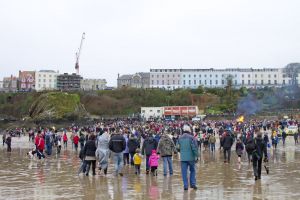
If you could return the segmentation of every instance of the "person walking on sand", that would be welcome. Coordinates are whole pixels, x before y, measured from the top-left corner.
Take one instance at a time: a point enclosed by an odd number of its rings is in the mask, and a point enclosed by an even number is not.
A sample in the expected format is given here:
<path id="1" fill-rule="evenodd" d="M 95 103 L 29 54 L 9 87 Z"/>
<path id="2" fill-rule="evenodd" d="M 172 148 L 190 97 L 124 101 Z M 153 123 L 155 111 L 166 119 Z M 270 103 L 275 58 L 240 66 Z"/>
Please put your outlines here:
<path id="1" fill-rule="evenodd" d="M 115 169 L 115 176 L 119 176 L 117 175 L 123 176 L 122 170 L 123 166 L 123 151 L 125 150 L 126 146 L 126 142 L 124 137 L 120 133 L 116 133 L 112 135 L 110 140 L 109 143 L 109 148 L 113 153 L 113 157 Z"/>
<path id="2" fill-rule="evenodd" d="M 85 158 L 86 168 L 86 176 L 90 175 L 89 174 L 90 168 L 92 164 L 92 173 L 94 177 L 96 174 L 95 170 L 96 166 L 96 148 L 97 150 L 95 139 L 96 141 L 96 136 L 93 134 L 92 133 L 89 137 L 89 138 L 84 147 L 83 152 L 83 157 Z"/>
<path id="3" fill-rule="evenodd" d="M 255 148 L 253 152 L 252 151 L 253 168 L 255 179 L 256 180 L 262 179 L 261 178 L 261 169 L 263 158 L 264 156 L 264 162 L 268 162 L 267 147 L 264 142 L 262 138 L 262 133 L 257 129 L 255 130 L 257 136 L 256 137 L 254 140 Z"/>
<path id="4" fill-rule="evenodd" d="M 66 132 L 64 132 L 63 137 L 64 148 L 67 149 L 67 145 L 68 139 Z"/>
<path id="5" fill-rule="evenodd" d="M 152 153 L 149 158 L 149 165 L 151 169 L 151 172 L 153 176 L 157 176 L 157 170 L 159 162 L 159 158 L 160 158 L 158 154 L 157 156 L 156 150 L 152 150 Z"/>
<path id="6" fill-rule="evenodd" d="M 241 158 L 243 154 L 244 148 L 244 146 L 241 140 L 239 139 L 237 139 L 236 148 L 236 152 L 238 156 L 238 161 L 239 165 L 241 162 Z"/>
<path id="7" fill-rule="evenodd" d="M 108 163 L 110 151 L 109 150 L 109 143 L 110 139 L 107 130 L 104 130 L 104 132 L 100 137 L 99 135 L 96 142 L 97 144 L 96 157 L 98 161 L 99 165 L 99 169 L 101 172 L 102 168 L 105 175 L 107 174 L 108 167 Z"/>
<path id="8" fill-rule="evenodd" d="M 6 133 L 9 131 L 7 130 L 3 132 L 2 141 L 3 139 L 3 147 L 5 145 L 6 141 Z"/>
<path id="9" fill-rule="evenodd" d="M 7 151 L 7 152 L 11 152 L 11 142 L 12 140 L 10 135 L 9 133 L 7 137 L 6 137 Z"/>
<path id="10" fill-rule="evenodd" d="M 161 137 L 159 141 L 157 149 L 157 153 L 162 157 L 163 163 L 163 172 L 164 176 L 167 176 L 167 168 L 169 168 L 169 174 L 172 175 L 173 175 L 172 155 L 172 154 L 177 152 L 173 140 L 169 137 L 167 133 L 164 133 Z"/>
<path id="11" fill-rule="evenodd" d="M 190 171 L 190 187 L 196 190 L 197 189 L 196 182 L 196 175 L 195 164 L 198 159 L 198 147 L 197 142 L 192 135 L 191 130 L 191 129 L 188 125 L 184 125 L 183 128 L 183 133 L 180 137 L 178 141 L 178 151 L 180 152 L 181 166 L 181 170 L 184 187 L 184 190 L 188 190 L 189 185 L 188 180 L 188 167 Z"/>

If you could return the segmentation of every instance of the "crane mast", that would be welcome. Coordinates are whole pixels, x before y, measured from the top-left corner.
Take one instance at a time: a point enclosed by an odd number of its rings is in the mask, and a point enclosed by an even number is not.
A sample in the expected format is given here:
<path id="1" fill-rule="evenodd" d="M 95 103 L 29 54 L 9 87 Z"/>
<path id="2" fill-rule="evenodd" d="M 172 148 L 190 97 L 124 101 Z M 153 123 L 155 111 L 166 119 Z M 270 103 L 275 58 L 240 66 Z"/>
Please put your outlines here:
<path id="1" fill-rule="evenodd" d="M 79 48 L 77 52 L 76 53 L 76 62 L 75 64 L 76 74 L 79 75 L 79 61 L 81 53 L 83 42 L 85 38 L 85 33 L 83 33 L 82 36 Z"/>

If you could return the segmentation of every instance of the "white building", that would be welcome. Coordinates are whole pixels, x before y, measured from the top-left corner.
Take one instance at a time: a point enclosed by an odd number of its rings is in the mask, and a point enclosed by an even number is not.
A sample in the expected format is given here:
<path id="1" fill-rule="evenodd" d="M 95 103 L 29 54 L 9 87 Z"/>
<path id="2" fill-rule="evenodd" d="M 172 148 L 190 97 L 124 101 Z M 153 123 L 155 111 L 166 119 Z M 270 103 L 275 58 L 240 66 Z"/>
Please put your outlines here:
<path id="1" fill-rule="evenodd" d="M 207 87 L 223 87 L 227 86 L 228 79 L 232 81 L 232 86 L 237 88 L 242 87 L 247 87 L 249 88 L 270 86 L 279 87 L 286 85 L 291 84 L 291 79 L 285 75 L 282 68 L 265 68 L 261 69 L 245 68 L 238 68 L 216 69 L 211 68 L 207 69 L 150 69 L 150 88 L 162 88 L 166 89 L 187 88 L 196 88 L 200 86 Z M 298 84 L 300 83 L 298 80 Z"/>
<path id="2" fill-rule="evenodd" d="M 0 91 L 4 90 L 3 89 L 3 81 L 0 81 Z"/>
<path id="3" fill-rule="evenodd" d="M 39 70 L 41 71 L 37 71 L 35 75 L 35 82 L 36 80 L 35 87 L 36 91 L 51 90 L 56 90 L 57 88 L 57 77 L 59 74 L 59 72 L 58 71 L 50 70 Z"/>
<path id="4" fill-rule="evenodd" d="M 150 118 L 161 118 L 163 115 L 163 107 L 141 107 L 141 117 L 145 118 L 147 120 Z"/>
<path id="5" fill-rule="evenodd" d="M 107 83 L 105 79 L 82 79 L 81 82 L 81 89 L 86 90 L 103 90 L 107 87 L 106 86 Z"/>

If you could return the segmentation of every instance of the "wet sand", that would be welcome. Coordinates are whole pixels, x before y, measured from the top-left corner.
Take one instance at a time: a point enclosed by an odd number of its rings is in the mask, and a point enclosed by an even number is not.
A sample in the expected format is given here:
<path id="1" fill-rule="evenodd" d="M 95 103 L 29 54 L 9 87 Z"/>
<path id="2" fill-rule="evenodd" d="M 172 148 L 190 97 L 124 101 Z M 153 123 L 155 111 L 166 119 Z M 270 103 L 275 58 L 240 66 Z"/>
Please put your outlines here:
<path id="1" fill-rule="evenodd" d="M 174 175 L 171 177 L 164 177 L 162 171 L 162 161 L 160 164 L 157 177 L 153 177 L 145 174 L 145 165 L 143 161 L 142 166 L 142 174 L 138 176 L 134 174 L 134 168 L 130 166 L 124 166 L 124 177 L 116 177 L 112 175 L 113 167 L 112 162 L 109 166 L 108 176 L 100 175 L 92 176 L 76 175 L 80 162 L 76 152 L 71 147 L 71 143 L 68 144 L 68 149 L 62 149 L 61 154 L 57 156 L 54 149 L 52 156 L 47 158 L 44 162 L 27 158 L 26 154 L 33 145 L 27 141 L 28 137 L 12 138 L 12 153 L 7 153 L 5 148 L 0 143 L 0 199 L 114 199 L 118 200 L 125 199 L 175 199 L 180 199 L 184 200 L 191 199 L 258 199 L 300 199 L 300 144 L 294 145 L 293 137 L 288 137 L 284 148 L 281 142 L 276 151 L 269 149 L 270 157 L 270 173 L 268 176 L 263 168 L 262 173 L 262 179 L 255 182 L 253 176 L 252 165 L 249 165 L 245 153 L 241 166 L 237 162 L 237 156 L 234 150 L 232 150 L 232 157 L 230 165 L 223 163 L 223 152 L 219 152 L 219 144 L 216 145 L 216 152 L 202 151 L 201 155 L 201 159 L 197 164 L 197 181 L 198 191 L 193 190 L 184 191 L 180 173 L 180 163 L 177 157 L 174 157 Z"/>

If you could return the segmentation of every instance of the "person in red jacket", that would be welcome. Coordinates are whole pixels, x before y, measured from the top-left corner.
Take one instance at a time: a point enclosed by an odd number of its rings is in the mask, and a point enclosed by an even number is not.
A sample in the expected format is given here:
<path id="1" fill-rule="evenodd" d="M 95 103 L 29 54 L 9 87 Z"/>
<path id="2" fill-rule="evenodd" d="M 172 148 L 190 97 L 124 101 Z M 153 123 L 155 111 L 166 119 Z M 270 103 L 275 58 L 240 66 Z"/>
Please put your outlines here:
<path id="1" fill-rule="evenodd" d="M 38 138 L 37 149 L 37 155 L 39 159 L 44 158 L 45 158 L 45 155 L 43 153 L 45 147 L 45 143 L 44 138 L 40 135 L 42 134 L 38 134 Z"/>
<path id="2" fill-rule="evenodd" d="M 75 147 L 76 152 L 78 149 L 79 137 L 77 133 L 76 133 L 73 138 L 73 142 Z"/>
<path id="3" fill-rule="evenodd" d="M 64 148 L 67 148 L 67 144 L 68 138 L 66 132 L 64 132 L 63 137 Z"/>

